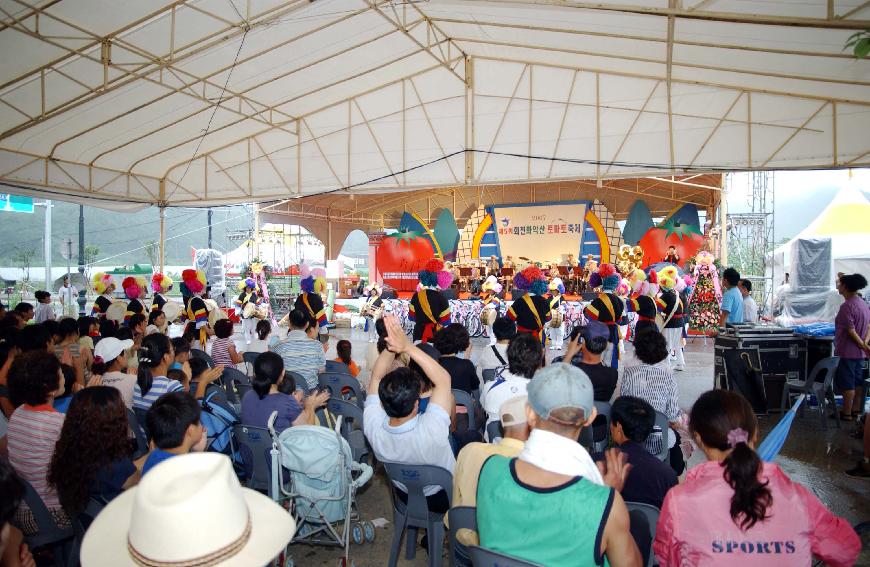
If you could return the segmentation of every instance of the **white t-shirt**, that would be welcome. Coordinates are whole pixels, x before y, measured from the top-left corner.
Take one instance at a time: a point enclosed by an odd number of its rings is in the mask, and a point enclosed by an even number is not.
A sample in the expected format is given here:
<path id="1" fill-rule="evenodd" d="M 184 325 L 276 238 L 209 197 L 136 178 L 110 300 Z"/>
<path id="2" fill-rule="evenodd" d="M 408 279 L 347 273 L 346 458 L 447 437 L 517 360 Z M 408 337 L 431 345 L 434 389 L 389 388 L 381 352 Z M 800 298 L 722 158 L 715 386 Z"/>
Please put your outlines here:
<path id="1" fill-rule="evenodd" d="M 752 296 L 750 294 L 744 298 L 743 302 L 744 316 L 743 321 L 746 323 L 756 323 L 758 320 L 758 307 L 756 302 Z"/>
<path id="2" fill-rule="evenodd" d="M 487 383 L 481 393 L 481 404 L 483 408 L 487 413 L 487 425 L 491 422 L 500 420 L 499 411 L 502 404 L 506 401 L 514 397 L 527 394 L 527 386 L 531 379 L 514 375 L 505 369 L 499 378 L 493 381 Z"/>
<path id="3" fill-rule="evenodd" d="M 452 474 L 455 466 L 455 458 L 449 442 L 450 417 L 445 410 L 436 404 L 430 403 L 423 414 L 419 414 L 407 422 L 399 426 L 390 426 L 388 417 L 383 408 L 377 395 L 371 395 L 365 400 L 364 415 L 364 433 L 379 461 L 396 462 L 417 465 L 431 465 L 443 467 Z M 436 494 L 441 488 L 433 485 L 424 488 L 424 495 L 429 496 Z M 402 483 L 395 483 L 401 490 L 406 491 Z"/>
<path id="4" fill-rule="evenodd" d="M 244 352 L 261 353 L 269 351 L 269 340 L 268 336 L 266 340 L 253 339 L 249 345 L 245 345 Z"/>
<path id="5" fill-rule="evenodd" d="M 137 382 L 137 376 L 132 374 L 116 371 L 104 373 L 102 379 L 102 385 L 113 387 L 119 390 L 124 401 L 125 406 L 129 409 L 132 409 L 134 388 Z"/>
<path id="6" fill-rule="evenodd" d="M 68 302 L 71 291 L 73 303 L 77 298 L 78 294 L 78 290 L 73 286 L 69 287 L 65 286 L 61 286 L 58 291 L 58 296 L 62 303 Z"/>
<path id="7" fill-rule="evenodd" d="M 507 350 L 508 344 L 497 343 L 496 345 L 493 345 L 504 361 L 504 363 L 500 361 L 493 351 L 491 346 L 482 347 L 477 366 L 482 374 L 483 370 L 492 369 L 507 365 L 508 358 L 507 355 Z"/>

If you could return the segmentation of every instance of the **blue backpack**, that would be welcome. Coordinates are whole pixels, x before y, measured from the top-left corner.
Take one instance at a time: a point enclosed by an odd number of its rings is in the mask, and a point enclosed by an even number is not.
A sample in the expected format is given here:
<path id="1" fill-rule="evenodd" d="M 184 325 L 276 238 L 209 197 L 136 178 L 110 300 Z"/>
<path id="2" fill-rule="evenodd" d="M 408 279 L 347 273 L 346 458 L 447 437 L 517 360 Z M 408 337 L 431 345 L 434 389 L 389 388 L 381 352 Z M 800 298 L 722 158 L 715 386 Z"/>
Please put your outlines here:
<path id="1" fill-rule="evenodd" d="M 214 391 L 206 395 L 202 402 L 201 423 L 206 428 L 208 441 L 207 450 L 218 452 L 230 455 L 232 448 L 231 443 L 232 427 L 241 422 L 233 407 L 214 396 L 219 392 Z"/>

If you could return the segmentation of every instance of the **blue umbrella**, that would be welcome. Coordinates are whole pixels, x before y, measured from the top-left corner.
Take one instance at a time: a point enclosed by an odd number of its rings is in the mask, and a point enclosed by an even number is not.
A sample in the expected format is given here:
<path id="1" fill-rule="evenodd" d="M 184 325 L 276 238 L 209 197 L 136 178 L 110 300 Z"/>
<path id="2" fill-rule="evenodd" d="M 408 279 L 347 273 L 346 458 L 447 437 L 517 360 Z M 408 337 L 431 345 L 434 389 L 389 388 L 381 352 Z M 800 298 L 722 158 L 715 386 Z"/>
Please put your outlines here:
<path id="1" fill-rule="evenodd" d="M 803 393 L 796 400 L 794 404 L 791 408 L 783 417 L 780 421 L 768 434 L 758 447 L 757 452 L 763 461 L 768 462 L 773 461 L 781 449 L 787 438 L 797 410 L 806 397 Z"/>

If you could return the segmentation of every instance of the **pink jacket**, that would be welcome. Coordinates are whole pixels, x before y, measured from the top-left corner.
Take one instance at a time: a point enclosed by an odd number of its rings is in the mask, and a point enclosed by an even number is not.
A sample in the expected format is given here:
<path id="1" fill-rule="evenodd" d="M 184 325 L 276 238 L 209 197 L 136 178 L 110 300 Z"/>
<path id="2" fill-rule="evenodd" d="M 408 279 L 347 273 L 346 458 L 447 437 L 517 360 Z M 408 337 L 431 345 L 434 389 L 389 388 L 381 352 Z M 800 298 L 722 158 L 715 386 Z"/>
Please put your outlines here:
<path id="1" fill-rule="evenodd" d="M 654 553 L 661 567 L 680 566 L 731 566 L 748 567 L 776 565 L 810 566 L 814 554 L 832 567 L 852 566 L 861 550 L 861 540 L 846 521 L 830 512 L 815 496 L 802 486 L 791 481 L 776 464 L 764 463 L 761 477 L 768 481 L 773 500 L 767 519 L 744 532 L 731 520 L 729 509 L 733 491 L 724 479 L 721 463 L 710 461 L 689 470 L 685 483 L 671 489 L 665 497 L 658 522 L 654 545 Z"/>

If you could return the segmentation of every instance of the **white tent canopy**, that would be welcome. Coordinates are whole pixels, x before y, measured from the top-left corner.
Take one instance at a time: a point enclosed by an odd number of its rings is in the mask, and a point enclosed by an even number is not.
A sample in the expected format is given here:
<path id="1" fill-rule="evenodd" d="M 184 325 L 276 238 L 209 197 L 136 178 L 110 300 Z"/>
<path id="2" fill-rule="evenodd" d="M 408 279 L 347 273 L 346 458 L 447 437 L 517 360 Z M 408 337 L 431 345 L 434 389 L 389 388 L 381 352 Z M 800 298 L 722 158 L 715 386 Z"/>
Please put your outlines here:
<path id="1" fill-rule="evenodd" d="M 743 0 L 632 0 L 609 2 L 441 0 L 407 2 L 366 0 L 0 0 L 0 183 L 12 192 L 167 205 L 196 205 L 275 200 L 350 188 L 369 191 L 572 178 L 599 178 L 766 168 L 830 168 L 870 165 L 870 60 L 857 60 L 842 49 L 851 32 L 870 27 L 870 3 L 860 0 L 751 1 Z"/>

